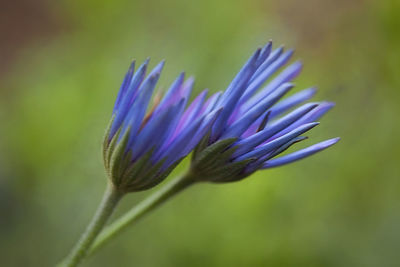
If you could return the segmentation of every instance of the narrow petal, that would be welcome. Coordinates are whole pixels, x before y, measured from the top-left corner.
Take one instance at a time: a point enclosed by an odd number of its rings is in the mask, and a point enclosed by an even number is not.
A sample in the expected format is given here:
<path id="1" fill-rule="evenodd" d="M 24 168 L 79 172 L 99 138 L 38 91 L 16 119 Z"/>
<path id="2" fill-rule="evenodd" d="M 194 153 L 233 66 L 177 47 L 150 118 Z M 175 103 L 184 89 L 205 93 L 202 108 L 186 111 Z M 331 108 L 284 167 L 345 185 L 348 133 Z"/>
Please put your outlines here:
<path id="1" fill-rule="evenodd" d="M 293 162 L 304 158 L 323 150 L 333 145 L 338 142 L 341 138 L 334 138 L 319 143 L 298 151 L 292 153 L 278 158 L 269 160 L 263 165 L 263 169 L 265 169 L 279 166 Z"/>
<path id="2" fill-rule="evenodd" d="M 176 133 L 176 135 L 174 134 L 177 126 L 182 116 L 184 109 L 184 105 L 186 101 L 185 99 L 181 99 L 181 101 L 175 106 L 177 106 L 175 111 L 174 112 L 175 116 L 169 121 L 168 122 L 168 127 L 165 131 L 165 135 L 163 135 L 163 137 L 159 139 L 158 143 L 160 144 L 160 148 L 158 149 L 160 153 L 166 149 L 169 145 L 182 131 Z"/>
<path id="3" fill-rule="evenodd" d="M 181 156 L 187 155 L 200 141 L 210 129 L 212 125 L 215 121 L 222 109 L 218 109 L 220 110 L 215 110 L 212 112 L 208 114 L 206 114 L 204 119 L 198 130 L 195 134 L 192 139 L 187 145 L 187 146 L 183 151 Z"/>
<path id="4" fill-rule="evenodd" d="M 132 77 L 134 73 L 135 65 L 135 60 L 133 60 L 131 64 L 127 73 L 126 74 L 122 83 L 116 99 L 115 104 L 113 111 L 114 114 L 116 110 L 120 103 L 122 98 L 125 94 L 131 81 Z"/>
<path id="5" fill-rule="evenodd" d="M 235 78 L 221 98 L 220 102 L 218 106 L 224 108 L 217 119 L 213 127 L 213 132 L 212 134 L 214 139 L 218 137 L 224 129 L 229 118 L 241 96 L 246 87 L 249 80 L 253 74 L 255 69 L 255 63 L 260 53 L 260 49 L 258 49 L 251 59 L 243 68 Z"/>
<path id="6" fill-rule="evenodd" d="M 130 126 L 130 135 L 128 144 L 128 148 L 131 145 L 141 125 L 149 103 L 151 97 L 155 86 L 159 78 L 159 73 L 155 73 L 155 74 L 149 77 L 144 81 L 139 90 L 139 94 L 136 100 L 133 104 L 131 108 L 124 121 L 123 128 L 123 133 Z"/>
<path id="7" fill-rule="evenodd" d="M 159 140 L 163 138 L 161 137 L 165 134 L 169 124 L 175 114 L 177 106 L 170 107 L 164 112 L 147 123 L 139 133 L 136 138 L 134 143 L 133 143 L 131 148 L 132 152 L 132 160 L 135 160 L 157 145 Z"/>
<path id="8" fill-rule="evenodd" d="M 335 104 L 331 102 L 322 102 L 318 104 L 318 106 L 309 113 L 308 113 L 300 119 L 295 122 L 282 131 L 278 133 L 278 137 L 279 136 L 286 133 L 303 124 L 312 122 L 317 120 L 321 117 L 328 111 L 335 106 Z"/>
<path id="9" fill-rule="evenodd" d="M 248 153 L 242 155 L 235 159 L 235 161 L 239 161 L 255 157 L 261 157 L 271 152 L 275 149 L 295 138 L 300 135 L 315 127 L 319 123 L 308 123 L 310 124 L 305 124 L 284 135 L 265 144 L 253 150 Z"/>
<path id="10" fill-rule="evenodd" d="M 236 143 L 238 149 L 234 152 L 233 156 L 236 157 L 243 154 L 248 152 L 252 149 L 261 144 L 277 133 L 283 129 L 287 127 L 300 118 L 315 108 L 318 104 L 305 104 L 274 123 L 266 127 L 264 130 L 260 131 L 249 137 L 241 140 Z"/>
<path id="11" fill-rule="evenodd" d="M 186 107 L 187 102 L 190 97 L 190 95 L 193 89 L 194 83 L 194 79 L 193 77 L 189 77 L 183 84 L 181 88 L 180 93 L 181 98 L 187 99 L 184 105 Z"/>
<path id="12" fill-rule="evenodd" d="M 220 96 L 221 98 L 222 93 L 223 92 L 219 91 L 208 98 L 204 104 L 204 105 L 200 113 L 201 114 L 203 114 L 208 113 L 214 109 L 215 109 L 217 103 L 218 103 Z"/>
<path id="13" fill-rule="evenodd" d="M 207 94 L 207 90 L 204 90 L 203 92 L 199 94 L 184 113 L 176 129 L 176 132 L 178 132 L 183 128 L 187 126 L 191 121 L 198 116 L 203 105 L 203 103 Z"/>
<path id="14" fill-rule="evenodd" d="M 258 66 L 262 65 L 269 56 L 271 52 L 272 46 L 272 41 L 269 41 L 262 49 L 260 53 L 260 55 L 257 60 L 256 65 Z"/>
<path id="15" fill-rule="evenodd" d="M 250 100 L 243 104 L 242 111 L 246 111 L 263 99 L 270 94 L 280 86 L 284 83 L 290 82 L 292 80 L 299 74 L 302 68 L 302 64 L 300 62 L 296 62 L 291 65 L 285 69 L 276 77 L 263 88 L 260 92 L 253 96 Z"/>
<path id="16" fill-rule="evenodd" d="M 148 62 L 148 60 L 144 63 L 143 63 L 134 75 L 124 96 L 122 97 L 121 102 L 117 109 L 114 121 L 110 131 L 111 138 L 117 131 L 121 125 L 129 111 L 129 109 L 134 101 L 139 88 L 145 76 Z"/>
<path id="17" fill-rule="evenodd" d="M 280 48 L 275 49 L 261 65 L 254 74 L 251 80 L 251 82 L 256 78 L 257 78 L 260 73 L 261 73 L 268 67 L 276 60 L 279 58 L 284 50 L 283 47 L 278 47 Z"/>
<path id="18" fill-rule="evenodd" d="M 264 99 L 258 103 L 247 112 L 243 115 L 234 123 L 227 130 L 222 136 L 221 138 L 226 138 L 237 137 L 241 136 L 252 123 L 257 119 L 264 114 L 264 112 L 268 109 L 274 104 L 286 93 L 294 86 L 289 83 L 284 84 L 275 91 L 269 95 Z"/>
<path id="19" fill-rule="evenodd" d="M 314 96 L 316 92 L 316 88 L 308 88 L 290 96 L 280 101 L 275 105 L 271 109 L 271 118 L 273 118 L 280 114 L 301 103 L 307 100 L 308 100 Z"/>
<path id="20" fill-rule="evenodd" d="M 280 68 L 288 62 L 293 53 L 293 50 L 290 50 L 286 52 L 274 62 L 263 71 L 253 78 L 242 98 L 240 102 L 245 101 L 251 97 L 260 87 L 263 83 L 267 80 Z M 276 86 L 283 82 L 279 81 L 281 80 L 278 80 L 274 83 L 273 81 L 271 82 L 273 86 L 278 87 Z"/>
<path id="21" fill-rule="evenodd" d="M 191 125 L 182 131 L 182 132 L 163 152 L 156 157 L 158 161 L 159 160 L 166 158 L 165 163 L 164 161 L 163 169 L 167 168 L 171 164 L 177 160 L 179 160 L 181 151 L 184 150 L 184 149 L 188 142 L 192 139 L 199 127 L 203 121 L 202 117 L 195 122 Z"/>
<path id="22" fill-rule="evenodd" d="M 172 84 L 163 98 L 158 106 L 158 107 L 155 112 L 159 113 L 158 112 L 166 107 L 170 104 L 172 98 L 178 94 L 176 93 L 180 90 L 183 83 L 185 74 L 182 72 L 176 79 Z"/>

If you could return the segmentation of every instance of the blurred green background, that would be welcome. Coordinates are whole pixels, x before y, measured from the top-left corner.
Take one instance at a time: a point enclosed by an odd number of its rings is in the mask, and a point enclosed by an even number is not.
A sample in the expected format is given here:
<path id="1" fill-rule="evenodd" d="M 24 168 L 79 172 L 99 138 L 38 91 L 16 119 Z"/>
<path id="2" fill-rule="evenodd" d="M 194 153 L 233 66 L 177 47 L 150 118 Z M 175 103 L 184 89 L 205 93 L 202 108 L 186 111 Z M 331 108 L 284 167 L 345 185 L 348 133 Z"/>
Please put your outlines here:
<path id="1" fill-rule="evenodd" d="M 165 88 L 183 70 L 196 77 L 195 92 L 207 87 L 213 91 L 225 89 L 232 77 L 255 48 L 272 39 L 276 46 L 281 44 L 296 48 L 296 57 L 305 62 L 305 68 L 297 83 L 296 91 L 315 84 L 320 88 L 315 100 L 334 100 L 338 105 L 323 118 L 321 126 L 314 129 L 305 145 L 340 135 L 343 140 L 328 150 L 306 160 L 284 167 L 260 172 L 241 182 L 222 185 L 203 184 L 191 188 L 119 236 L 86 261 L 84 266 L 400 266 L 400 197 L 399 144 L 400 128 L 398 117 L 400 113 L 400 1 L 362 0 L 260 1 L 205 0 L 201 1 L 174 0 L 168 1 L 89 0 L 36 1 L 20 0 L 16 1 L 1 1 L 0 22 L 1 37 L 0 44 L 0 252 L 1 266 L 51 266 L 65 255 L 77 239 L 94 212 L 105 186 L 105 176 L 102 165 L 100 144 L 121 80 L 132 58 L 142 61 L 150 55 L 153 67 L 161 58 L 168 60 L 158 87 Z M 150 193 L 144 192 L 127 196 L 119 207 L 114 218 Z M 185 168 L 184 163 L 174 173 L 181 173 Z"/>

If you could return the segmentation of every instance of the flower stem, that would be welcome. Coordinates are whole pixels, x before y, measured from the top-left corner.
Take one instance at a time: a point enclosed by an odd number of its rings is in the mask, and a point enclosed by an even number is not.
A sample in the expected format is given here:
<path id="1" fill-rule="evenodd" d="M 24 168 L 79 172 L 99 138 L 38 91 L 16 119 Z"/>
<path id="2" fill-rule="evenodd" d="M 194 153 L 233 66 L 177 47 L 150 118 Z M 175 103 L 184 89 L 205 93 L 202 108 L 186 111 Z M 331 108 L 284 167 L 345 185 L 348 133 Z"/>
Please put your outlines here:
<path id="1" fill-rule="evenodd" d="M 127 212 L 127 213 L 105 228 L 97 238 L 91 247 L 88 252 L 89 255 L 93 253 L 98 249 L 105 243 L 115 235 L 120 232 L 128 226 L 132 224 L 151 211 L 163 203 L 171 197 L 175 195 L 195 182 L 190 172 L 182 176 L 174 179 L 168 183 L 158 191 L 151 195 Z"/>
<path id="2" fill-rule="evenodd" d="M 119 201 L 124 194 L 116 189 L 110 182 L 105 192 L 102 200 L 92 220 L 82 235 L 79 240 L 70 253 L 61 263 L 56 266 L 61 267 L 72 267 L 77 266 L 80 262 L 86 255 L 89 249 L 96 237 L 99 233 L 107 221 Z"/>

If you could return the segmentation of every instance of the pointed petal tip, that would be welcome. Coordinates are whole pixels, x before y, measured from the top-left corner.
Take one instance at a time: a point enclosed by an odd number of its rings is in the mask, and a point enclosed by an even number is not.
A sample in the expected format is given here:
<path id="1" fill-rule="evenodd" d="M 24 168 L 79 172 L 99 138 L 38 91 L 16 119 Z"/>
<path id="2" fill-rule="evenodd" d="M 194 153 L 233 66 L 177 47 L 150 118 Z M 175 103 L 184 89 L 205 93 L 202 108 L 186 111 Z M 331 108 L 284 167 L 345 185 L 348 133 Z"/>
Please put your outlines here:
<path id="1" fill-rule="evenodd" d="M 304 124 L 304 127 L 310 128 L 310 129 L 315 127 L 319 125 L 321 123 L 319 122 L 314 122 L 310 123 Z"/>
<path id="2" fill-rule="evenodd" d="M 304 89 L 308 91 L 306 92 L 309 92 L 312 96 L 315 95 L 318 90 L 318 87 L 314 86 L 312 87 L 311 87 L 307 89 Z"/>
<path id="3" fill-rule="evenodd" d="M 191 83 L 194 83 L 195 79 L 194 76 L 190 76 L 186 79 L 185 83 L 189 83 L 187 84 Z"/>
<path id="4" fill-rule="evenodd" d="M 290 89 L 296 86 L 295 85 L 295 84 L 291 82 L 286 82 L 282 84 L 281 87 L 288 87 Z"/>
<path id="5" fill-rule="evenodd" d="M 303 65 L 302 61 L 300 60 L 298 60 L 292 64 L 292 66 L 298 68 L 302 69 Z"/>
<path id="6" fill-rule="evenodd" d="M 333 138 L 325 141 L 323 143 L 328 147 L 333 145 L 340 141 L 342 139 L 339 137 L 335 137 L 337 138 Z"/>
<path id="7" fill-rule="evenodd" d="M 317 102 L 311 102 L 303 105 L 306 106 L 311 110 L 315 108 L 321 104 Z"/>
<path id="8" fill-rule="evenodd" d="M 166 60 L 164 59 L 162 60 L 161 60 L 159 64 L 161 68 L 164 67 Z"/>
<path id="9" fill-rule="evenodd" d="M 200 93 L 200 94 L 204 94 L 206 98 L 207 94 L 208 96 L 209 90 L 210 89 L 207 88 L 203 89 Z"/>
<path id="10" fill-rule="evenodd" d="M 336 104 L 337 103 L 327 101 L 323 101 L 318 104 L 322 107 L 329 109 L 333 108 Z"/>
<path id="11" fill-rule="evenodd" d="M 287 49 L 289 50 L 285 50 L 287 51 L 285 52 L 288 56 L 292 56 L 294 54 L 295 50 L 293 49 Z"/>

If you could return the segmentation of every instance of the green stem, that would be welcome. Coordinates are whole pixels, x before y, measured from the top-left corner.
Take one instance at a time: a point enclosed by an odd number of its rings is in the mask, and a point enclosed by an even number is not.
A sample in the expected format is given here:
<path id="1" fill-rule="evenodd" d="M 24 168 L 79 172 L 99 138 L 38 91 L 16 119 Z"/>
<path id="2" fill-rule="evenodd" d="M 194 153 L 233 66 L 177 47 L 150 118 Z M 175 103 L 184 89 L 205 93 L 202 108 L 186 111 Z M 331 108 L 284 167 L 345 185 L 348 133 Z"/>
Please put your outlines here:
<path id="1" fill-rule="evenodd" d="M 171 197 L 175 195 L 181 191 L 194 183 L 195 181 L 190 173 L 187 174 L 172 180 L 159 190 L 135 206 L 133 208 L 120 218 L 115 220 L 112 224 L 106 227 L 96 239 L 89 251 L 88 254 L 91 254 L 101 247 L 102 245 L 118 233 L 120 232 L 128 226 L 132 224 L 151 211 L 163 203 Z"/>
<path id="2" fill-rule="evenodd" d="M 63 267 L 72 267 L 77 266 L 80 262 L 86 255 L 89 249 L 96 237 L 99 233 L 107 221 L 119 201 L 124 194 L 116 189 L 110 182 L 105 192 L 102 200 L 92 220 L 81 237 L 68 256 L 59 264 L 56 266 Z"/>

